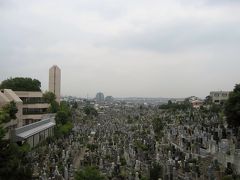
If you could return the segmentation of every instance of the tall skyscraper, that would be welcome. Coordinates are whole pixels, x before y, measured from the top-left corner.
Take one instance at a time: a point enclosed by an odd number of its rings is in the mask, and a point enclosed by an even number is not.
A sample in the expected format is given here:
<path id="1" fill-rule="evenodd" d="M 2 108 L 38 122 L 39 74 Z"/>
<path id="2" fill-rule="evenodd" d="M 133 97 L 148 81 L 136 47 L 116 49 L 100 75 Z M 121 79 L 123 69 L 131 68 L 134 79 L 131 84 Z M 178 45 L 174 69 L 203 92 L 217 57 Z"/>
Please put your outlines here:
<path id="1" fill-rule="evenodd" d="M 49 91 L 54 93 L 56 96 L 56 100 L 59 104 L 60 103 L 60 99 L 61 85 L 61 71 L 59 67 L 55 65 L 53 66 L 49 69 Z"/>
<path id="2" fill-rule="evenodd" d="M 99 104 L 104 103 L 104 94 L 101 92 L 100 92 L 96 94 L 96 102 Z"/>

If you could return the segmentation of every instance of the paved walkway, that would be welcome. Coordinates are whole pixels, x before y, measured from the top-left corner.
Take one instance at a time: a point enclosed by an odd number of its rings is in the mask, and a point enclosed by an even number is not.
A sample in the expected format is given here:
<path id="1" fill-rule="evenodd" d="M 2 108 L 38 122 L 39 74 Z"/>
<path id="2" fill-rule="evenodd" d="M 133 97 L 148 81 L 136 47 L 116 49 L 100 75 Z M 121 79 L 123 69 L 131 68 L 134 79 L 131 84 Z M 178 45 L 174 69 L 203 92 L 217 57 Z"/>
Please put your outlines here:
<path id="1" fill-rule="evenodd" d="M 84 161 L 85 150 L 86 152 L 86 147 L 84 146 L 81 150 L 75 157 L 73 161 L 73 166 L 75 170 L 76 168 L 76 170 L 80 168 L 80 163 L 83 159 Z"/>

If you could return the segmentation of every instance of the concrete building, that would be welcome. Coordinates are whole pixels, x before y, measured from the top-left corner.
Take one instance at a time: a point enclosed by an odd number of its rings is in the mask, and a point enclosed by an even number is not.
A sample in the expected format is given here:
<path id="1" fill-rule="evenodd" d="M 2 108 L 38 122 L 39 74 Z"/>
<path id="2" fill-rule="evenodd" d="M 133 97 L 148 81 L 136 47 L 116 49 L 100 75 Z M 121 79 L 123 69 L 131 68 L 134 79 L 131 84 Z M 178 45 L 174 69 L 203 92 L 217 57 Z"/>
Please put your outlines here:
<path id="1" fill-rule="evenodd" d="M 104 103 L 104 94 L 101 92 L 100 92 L 96 94 L 96 101 L 99 105 L 100 104 Z"/>
<path id="2" fill-rule="evenodd" d="M 50 115 L 40 121 L 34 123 L 21 127 L 17 128 L 13 130 L 13 137 L 12 139 L 17 142 L 27 142 L 30 146 L 31 148 L 36 146 L 39 143 L 46 139 L 46 138 L 54 135 L 54 126 L 56 125 L 54 120 L 55 116 L 54 115 Z"/>
<path id="3" fill-rule="evenodd" d="M 15 94 L 21 99 L 23 104 L 22 107 L 22 119 L 23 125 L 27 125 L 41 120 L 42 118 L 48 114 L 48 109 L 50 105 L 44 101 L 43 97 L 43 93 L 41 92 L 20 91 L 14 91 Z"/>
<path id="4" fill-rule="evenodd" d="M 8 131 L 5 138 L 7 139 L 11 138 L 11 131 L 17 128 L 33 123 L 40 121 L 46 116 L 49 115 L 47 111 L 49 107 L 49 103 L 44 102 L 42 95 L 43 96 L 42 92 L 21 91 L 13 91 L 10 89 L 2 89 L 0 92 L 0 107 L 1 107 L 13 101 L 15 102 L 17 107 L 18 111 L 16 115 L 16 120 L 12 120 L 9 122 L 4 124 L 4 129 L 5 127 Z"/>
<path id="5" fill-rule="evenodd" d="M 16 104 L 18 111 L 16 115 L 17 118 L 14 120 L 9 121 L 9 122 L 4 124 L 3 126 L 7 131 L 5 138 L 5 139 L 9 139 L 11 135 L 10 132 L 15 129 L 15 128 L 20 127 L 23 125 L 22 116 L 22 108 L 23 104 L 21 99 L 10 89 L 3 89 L 5 90 L 0 90 L 0 108 L 6 105 L 12 101 L 14 101 Z"/>
<path id="6" fill-rule="evenodd" d="M 61 71 L 59 67 L 55 65 L 53 66 L 49 69 L 49 91 L 54 93 L 56 96 L 56 100 L 59 104 L 60 103 L 61 89 Z"/>
<path id="7" fill-rule="evenodd" d="M 221 104 L 225 101 L 228 100 L 229 96 L 229 93 L 231 92 L 227 91 L 213 91 L 209 93 L 211 94 L 210 95 L 212 99 L 212 102 L 216 104 Z"/>

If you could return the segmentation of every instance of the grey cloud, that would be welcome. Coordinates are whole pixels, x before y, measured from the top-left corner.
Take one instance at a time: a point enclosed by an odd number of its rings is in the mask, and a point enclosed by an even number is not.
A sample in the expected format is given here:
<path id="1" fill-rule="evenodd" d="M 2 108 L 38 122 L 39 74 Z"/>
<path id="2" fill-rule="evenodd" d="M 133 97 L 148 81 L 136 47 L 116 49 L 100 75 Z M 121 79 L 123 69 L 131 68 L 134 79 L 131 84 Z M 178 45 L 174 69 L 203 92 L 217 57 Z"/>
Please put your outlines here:
<path id="1" fill-rule="evenodd" d="M 43 89 L 47 89 L 47 75 L 49 67 L 54 64 L 59 65 L 62 70 L 62 94 L 67 94 L 84 96 L 88 93 L 91 97 L 98 91 L 103 91 L 114 96 L 165 96 L 169 97 L 176 96 L 180 97 L 191 95 L 206 96 L 209 91 L 221 89 L 230 90 L 239 79 L 239 55 L 238 48 L 240 44 L 239 21 L 240 14 L 235 10 L 238 6 L 237 2 L 204 0 L 198 5 L 199 0 L 171 0 L 167 1 L 159 0 L 133 0 L 129 1 L 121 0 L 51 0 L 34 1 L 28 0 L 0 0 L 0 81 L 11 76 L 28 76 L 36 78 L 42 81 Z M 233 9 L 233 15 L 227 13 Z"/>
<path id="2" fill-rule="evenodd" d="M 233 24 L 226 24 L 214 25 L 206 26 L 208 25 L 203 25 L 199 22 L 193 22 L 185 23 L 187 22 L 183 22 L 172 25 L 167 25 L 163 27 L 157 26 L 153 26 L 149 27 L 140 33 L 133 33 L 131 32 L 123 34 L 123 35 L 109 41 L 104 42 L 102 45 L 104 46 L 120 48 L 127 49 L 138 49 L 162 52 L 171 53 L 188 49 L 193 49 L 202 48 L 205 46 L 227 47 L 230 45 L 236 48 L 240 45 L 240 29 L 239 25 Z"/>

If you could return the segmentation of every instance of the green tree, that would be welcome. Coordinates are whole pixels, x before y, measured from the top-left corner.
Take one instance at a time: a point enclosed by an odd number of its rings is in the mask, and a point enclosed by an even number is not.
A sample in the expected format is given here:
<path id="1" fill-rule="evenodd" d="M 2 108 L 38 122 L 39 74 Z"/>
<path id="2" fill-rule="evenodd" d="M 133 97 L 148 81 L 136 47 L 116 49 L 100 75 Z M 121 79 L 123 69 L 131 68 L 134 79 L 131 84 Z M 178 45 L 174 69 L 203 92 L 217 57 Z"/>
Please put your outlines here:
<path id="1" fill-rule="evenodd" d="M 210 110 L 209 108 L 210 112 L 212 112 L 218 114 L 219 113 L 223 110 L 223 106 L 221 105 L 213 104 L 210 106 Z"/>
<path id="2" fill-rule="evenodd" d="M 78 103 L 75 101 L 72 106 L 73 109 L 77 109 L 78 107 Z"/>
<path id="3" fill-rule="evenodd" d="M 158 137 L 162 137 L 163 135 L 163 130 L 164 126 L 163 119 L 162 119 L 158 117 L 156 118 L 154 118 L 153 121 L 153 128 L 155 133 Z"/>
<path id="4" fill-rule="evenodd" d="M 204 104 L 212 104 L 212 97 L 210 96 L 206 96 L 204 100 Z"/>
<path id="5" fill-rule="evenodd" d="M 94 107 L 90 106 L 85 106 L 84 109 L 84 113 L 88 116 L 98 116 L 98 112 L 97 111 Z"/>
<path id="6" fill-rule="evenodd" d="M 0 89 L 11 89 L 15 91 L 41 91 L 41 82 L 39 80 L 35 79 L 21 77 L 18 77 L 14 78 L 10 78 L 6 80 L 2 81 L 2 83 L 0 85 Z"/>
<path id="7" fill-rule="evenodd" d="M 68 121 L 68 123 L 67 121 L 64 125 L 60 125 L 58 129 L 57 128 L 58 133 L 57 131 L 58 136 L 66 135 L 70 133 L 73 127 L 73 124 L 72 123 Z"/>
<path id="8" fill-rule="evenodd" d="M 153 180 L 159 180 L 157 179 L 162 178 L 163 174 L 163 168 L 158 164 L 154 164 L 152 168 L 150 170 L 150 179 Z"/>
<path id="9" fill-rule="evenodd" d="M 225 112 L 228 124 L 233 127 L 239 127 L 240 125 L 240 84 L 237 84 L 234 89 L 233 92 L 230 93 L 229 98 L 226 103 L 225 106 Z"/>
<path id="10" fill-rule="evenodd" d="M 48 110 L 50 113 L 57 113 L 59 110 L 59 105 L 56 101 L 52 101 L 54 102 L 50 103 L 50 106 Z"/>
<path id="11" fill-rule="evenodd" d="M 0 109 L 0 141 L 5 135 L 6 131 L 3 127 L 3 124 L 8 122 L 12 119 L 16 119 L 16 114 L 18 111 L 17 106 L 16 108 L 16 103 L 12 101 L 8 104 L 7 104 Z"/>
<path id="12" fill-rule="evenodd" d="M 43 94 L 43 98 L 47 103 L 51 103 L 55 101 L 56 101 L 56 95 L 52 92 L 48 91 Z"/>
<path id="13" fill-rule="evenodd" d="M 62 124 L 63 125 L 67 123 L 69 117 L 67 113 L 68 112 L 62 111 L 58 111 L 56 114 L 55 119 L 57 124 Z"/>
<path id="14" fill-rule="evenodd" d="M 85 168 L 76 172 L 75 176 L 75 180 L 105 180 L 106 178 L 102 175 L 101 174 L 99 170 L 98 170 L 94 167 L 85 167 Z"/>
<path id="15" fill-rule="evenodd" d="M 16 119 L 16 114 L 18 111 L 16 104 L 14 101 L 11 101 L 10 103 L 2 107 L 4 108 L 2 108 L 3 110 L 4 111 L 9 114 L 9 118 L 12 119 Z"/>
<path id="16" fill-rule="evenodd" d="M 27 156 L 26 156 L 28 151 L 30 150 L 29 146 L 26 144 L 19 146 L 15 143 L 11 143 L 11 142 L 7 140 L 2 140 L 5 135 L 6 131 L 3 127 L 3 124 L 8 122 L 12 119 L 16 119 L 17 108 L 15 103 L 14 102 L 10 102 L 10 103 L 4 106 L 0 109 L 0 148 L 1 146 L 0 153 L 0 179 L 11 180 L 19 179 L 20 176 L 22 180 L 23 179 L 31 179 L 32 174 L 32 170 L 29 163 Z"/>
<path id="17" fill-rule="evenodd" d="M 1 148 L 0 155 L 0 179 L 9 180 L 15 180 L 20 178 L 25 180 L 32 179 L 32 170 L 30 162 L 28 156 L 27 158 L 27 153 L 28 153 L 30 149 L 29 145 L 25 144 L 21 146 L 19 146 L 15 143 L 10 143 L 5 141 L 1 141 L 0 144 Z"/>
<path id="18" fill-rule="evenodd" d="M 64 135 L 67 135 L 72 130 L 73 126 L 73 125 L 71 121 L 71 111 L 70 107 L 68 103 L 64 101 L 62 101 L 58 109 L 55 117 L 56 123 L 55 136 L 60 137 Z"/>
<path id="19" fill-rule="evenodd" d="M 170 99 L 168 102 L 168 105 L 172 105 L 172 101 Z"/>
<path id="20" fill-rule="evenodd" d="M 59 111 L 63 111 L 67 113 L 68 116 L 72 115 L 71 114 L 71 109 L 69 103 L 68 103 L 65 101 L 61 101 L 59 109 Z"/>
<path id="21" fill-rule="evenodd" d="M 44 101 L 45 101 L 50 104 L 50 106 L 48 110 L 50 113 L 57 113 L 58 109 L 59 111 L 59 105 L 57 101 L 56 103 L 56 97 L 54 93 L 52 92 L 45 92 L 43 95 L 43 97 Z"/>

